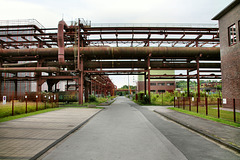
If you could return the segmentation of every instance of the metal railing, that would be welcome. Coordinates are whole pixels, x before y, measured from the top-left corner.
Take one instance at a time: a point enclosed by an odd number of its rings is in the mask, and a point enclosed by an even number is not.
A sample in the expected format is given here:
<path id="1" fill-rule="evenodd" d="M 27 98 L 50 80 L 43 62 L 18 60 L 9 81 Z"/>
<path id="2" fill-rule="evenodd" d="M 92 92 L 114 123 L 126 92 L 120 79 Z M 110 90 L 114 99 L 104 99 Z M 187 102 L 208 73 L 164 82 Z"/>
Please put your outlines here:
<path id="1" fill-rule="evenodd" d="M 228 103 L 226 103 L 226 100 L 219 98 L 213 97 L 215 98 L 209 97 L 199 97 L 201 98 L 195 97 L 174 97 L 174 107 L 179 108 L 190 111 L 203 114 L 207 116 L 215 117 L 216 118 L 220 118 L 228 120 L 235 122 L 240 123 L 240 99 L 227 99 Z"/>

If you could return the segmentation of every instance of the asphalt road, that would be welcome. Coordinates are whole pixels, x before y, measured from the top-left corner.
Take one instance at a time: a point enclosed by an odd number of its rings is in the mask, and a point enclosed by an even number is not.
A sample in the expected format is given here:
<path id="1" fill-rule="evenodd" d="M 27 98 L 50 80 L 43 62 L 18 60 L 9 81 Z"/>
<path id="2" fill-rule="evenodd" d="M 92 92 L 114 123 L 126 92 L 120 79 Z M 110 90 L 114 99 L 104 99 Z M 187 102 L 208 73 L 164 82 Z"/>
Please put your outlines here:
<path id="1" fill-rule="evenodd" d="M 93 160 L 152 160 L 183 160 L 187 159 L 194 160 L 207 160 L 240 160 L 239 156 L 206 139 L 198 134 L 194 133 L 183 127 L 162 117 L 156 113 L 135 104 L 124 97 L 118 97 L 114 103 L 91 119 L 88 123 L 73 134 L 63 142 L 52 150 L 41 159 L 50 160 L 57 160 L 66 159 L 70 160 L 74 159 Z"/>

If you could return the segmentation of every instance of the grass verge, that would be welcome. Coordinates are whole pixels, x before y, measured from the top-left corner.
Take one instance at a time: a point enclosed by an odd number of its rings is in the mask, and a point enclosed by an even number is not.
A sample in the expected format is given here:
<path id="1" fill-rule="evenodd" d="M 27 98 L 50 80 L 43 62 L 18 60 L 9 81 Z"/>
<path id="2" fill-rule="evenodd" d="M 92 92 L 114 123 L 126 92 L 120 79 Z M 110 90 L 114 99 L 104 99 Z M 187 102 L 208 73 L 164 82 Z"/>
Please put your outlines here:
<path id="1" fill-rule="evenodd" d="M 236 127 L 240 127 L 240 123 L 236 123 L 225 120 L 220 118 L 220 119 L 213 117 L 207 116 L 202 114 L 189 111 L 185 110 L 184 110 L 180 108 L 169 107 L 168 109 L 174 110 L 180 112 L 191 115 L 206 119 L 221 123 Z"/>

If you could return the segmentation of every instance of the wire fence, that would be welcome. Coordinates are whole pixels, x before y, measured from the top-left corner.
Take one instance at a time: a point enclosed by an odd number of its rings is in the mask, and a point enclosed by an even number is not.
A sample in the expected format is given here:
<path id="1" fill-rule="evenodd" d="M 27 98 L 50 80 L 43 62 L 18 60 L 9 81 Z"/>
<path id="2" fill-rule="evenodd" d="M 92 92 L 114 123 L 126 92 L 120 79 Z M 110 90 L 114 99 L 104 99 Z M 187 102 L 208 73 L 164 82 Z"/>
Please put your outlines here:
<path id="1" fill-rule="evenodd" d="M 224 99 L 213 97 L 199 97 L 201 98 L 195 97 L 174 97 L 174 107 L 202 114 L 216 118 L 219 118 L 238 123 L 240 123 L 240 99 L 233 99 L 227 98 L 229 99 Z"/>

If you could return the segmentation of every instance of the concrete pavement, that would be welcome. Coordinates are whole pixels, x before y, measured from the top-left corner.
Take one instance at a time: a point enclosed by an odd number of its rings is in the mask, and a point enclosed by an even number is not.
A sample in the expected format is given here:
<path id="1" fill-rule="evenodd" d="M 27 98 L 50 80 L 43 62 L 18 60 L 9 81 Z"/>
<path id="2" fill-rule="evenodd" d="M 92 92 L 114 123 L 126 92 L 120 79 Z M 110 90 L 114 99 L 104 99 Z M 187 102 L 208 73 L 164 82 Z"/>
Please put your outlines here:
<path id="1" fill-rule="evenodd" d="M 185 128 L 173 122 L 168 120 L 160 115 L 149 110 L 130 101 L 124 97 L 118 97 L 116 101 L 110 106 L 97 115 L 83 127 L 69 137 L 64 142 L 57 146 L 49 153 L 40 158 L 45 160 L 72 159 L 97 160 L 113 160 L 117 159 L 128 160 L 144 160 L 148 159 L 153 160 L 185 159 L 194 160 L 239 160 L 240 158 L 236 153 L 226 150 L 220 145 L 214 143 L 197 134 L 192 132 Z"/>
<path id="2" fill-rule="evenodd" d="M 214 143 L 176 123 L 167 119 L 159 114 L 152 111 L 157 110 L 178 119 L 178 120 L 199 121 L 194 119 L 194 117 L 188 118 L 184 116 L 168 110 L 164 107 L 156 106 L 140 106 L 132 102 L 128 99 L 124 97 L 118 97 L 116 101 L 98 114 L 100 110 L 96 109 L 87 109 L 71 108 L 37 115 L 6 122 L 0 123 L 0 159 L 34 159 L 38 157 L 43 153 L 52 147 L 54 147 L 38 159 L 67 159 L 102 160 L 114 159 L 135 160 L 135 159 L 142 160 L 148 159 L 155 160 L 183 159 L 196 160 L 240 160 L 239 154 L 226 149 L 221 145 Z M 239 130 L 236 130 L 235 135 L 224 138 L 239 140 Z M 207 126 L 207 129 L 211 130 L 212 126 L 208 126 L 208 122 L 203 122 L 196 125 Z M 228 128 L 224 128 L 221 132 L 233 132 Z M 87 124 L 83 123 L 96 114 Z M 222 127 L 214 124 L 218 128 Z"/>
<path id="3" fill-rule="evenodd" d="M 114 159 L 123 160 L 160 160 L 158 159 L 167 160 L 186 160 L 186 157 L 160 132 L 137 110 L 127 103 L 129 100 L 124 97 L 120 97 L 109 107 L 97 115 L 82 128 L 76 132 L 63 143 L 45 157 L 42 159 L 49 160 L 73 160 L 77 159 L 90 160 L 116 160 Z"/>
<path id="4" fill-rule="evenodd" d="M 153 125 L 187 157 L 187 159 L 194 160 L 207 160 L 205 159 L 212 160 L 239 160 L 240 158 L 240 157 L 239 153 L 235 152 L 233 150 L 229 150 L 223 145 L 218 144 L 220 143 L 215 143 L 212 141 L 194 132 L 172 121 L 170 121 L 163 116 L 152 111 L 159 109 L 165 110 L 169 110 L 165 108 L 167 107 L 159 106 L 140 106 L 132 102 L 129 102 L 130 105 L 135 108 L 139 110 Z M 172 114 L 172 117 L 174 117 L 178 118 L 178 114 Z M 209 127 L 208 130 L 211 130 L 211 127 Z M 224 131 L 228 133 L 228 130 Z M 236 137 L 237 139 L 237 134 Z"/>
<path id="5" fill-rule="evenodd" d="M 240 128 L 234 127 L 220 123 L 215 122 L 213 121 L 200 118 L 182 113 L 174 111 L 174 110 L 167 109 L 163 107 L 159 107 L 154 109 L 154 111 L 178 123 L 187 127 L 204 135 L 231 148 L 239 152 L 240 154 Z"/>
<path id="6" fill-rule="evenodd" d="M 32 116 L 27 117 L 5 122 L 0 123 L 0 159 L 29 159 L 35 156 L 39 155 L 44 151 L 49 148 L 68 135 L 73 131 L 77 129 L 87 120 L 95 114 L 101 110 L 97 109 L 88 109 L 70 108 L 54 111 Z"/>

